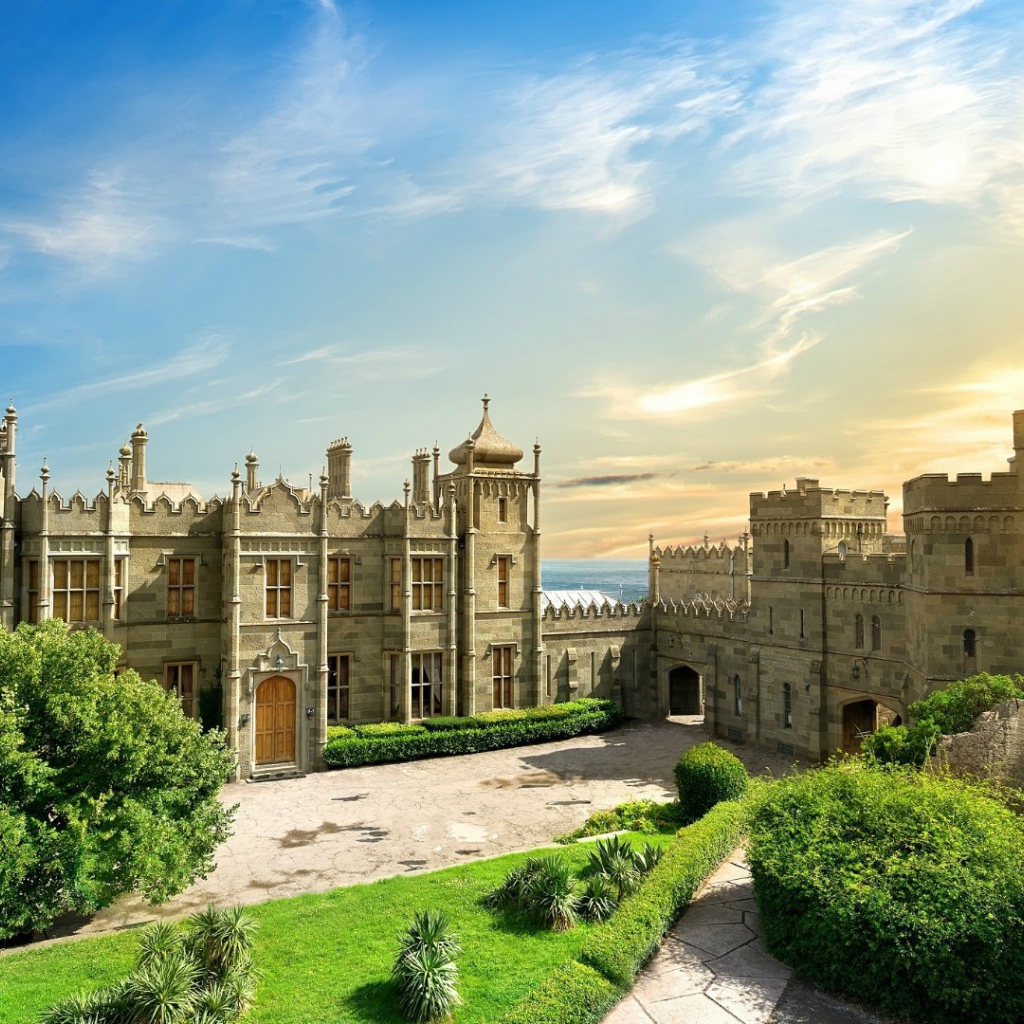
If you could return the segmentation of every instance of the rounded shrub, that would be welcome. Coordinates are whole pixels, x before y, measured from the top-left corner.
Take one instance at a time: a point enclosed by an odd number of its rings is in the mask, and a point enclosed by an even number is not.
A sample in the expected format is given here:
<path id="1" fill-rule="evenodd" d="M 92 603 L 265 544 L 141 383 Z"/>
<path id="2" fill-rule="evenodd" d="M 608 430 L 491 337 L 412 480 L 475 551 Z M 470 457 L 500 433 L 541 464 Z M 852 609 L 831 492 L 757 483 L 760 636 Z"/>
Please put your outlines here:
<path id="1" fill-rule="evenodd" d="M 1024 824 L 982 786 L 931 772 L 875 767 L 851 759 L 772 783 L 758 790 L 749 819 L 749 858 L 768 949 L 825 988 L 878 1006 L 889 1015 L 923 1022 L 1007 1024 L 1024 1019 L 1024 860 Z"/>
<path id="2" fill-rule="evenodd" d="M 675 777 L 679 794 L 680 809 L 685 820 L 696 821 L 720 802 L 736 799 L 745 792 L 749 780 L 747 772 L 741 761 L 728 751 L 711 742 L 694 747 L 684 753 L 675 767 Z"/>

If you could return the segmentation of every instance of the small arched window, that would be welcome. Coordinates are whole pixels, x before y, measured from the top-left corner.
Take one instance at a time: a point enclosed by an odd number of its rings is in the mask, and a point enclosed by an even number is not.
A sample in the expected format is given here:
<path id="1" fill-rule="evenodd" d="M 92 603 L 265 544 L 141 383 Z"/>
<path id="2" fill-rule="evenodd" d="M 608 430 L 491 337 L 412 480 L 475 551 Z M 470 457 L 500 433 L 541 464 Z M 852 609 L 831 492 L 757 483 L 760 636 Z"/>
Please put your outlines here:
<path id="1" fill-rule="evenodd" d="M 872 637 L 872 650 L 877 651 L 881 649 L 881 626 L 880 617 L 876 615 L 871 619 Z"/>
<path id="2" fill-rule="evenodd" d="M 787 682 L 783 687 L 783 727 L 788 729 L 792 728 L 793 723 L 792 714 L 792 686 Z"/>
<path id="3" fill-rule="evenodd" d="M 858 613 L 855 618 L 855 647 L 859 649 L 864 648 L 864 620 L 862 615 Z"/>
<path id="4" fill-rule="evenodd" d="M 964 543 L 964 570 L 966 576 L 973 576 L 975 569 L 974 544 L 972 538 L 967 538 Z"/>
<path id="5" fill-rule="evenodd" d="M 736 674 L 733 679 L 734 699 L 734 713 L 737 717 L 742 715 L 742 689 L 740 676 Z"/>
<path id="6" fill-rule="evenodd" d="M 790 543 L 787 538 L 784 542 L 784 547 L 783 551 L 784 557 L 784 568 L 787 569 L 790 567 Z"/>
<path id="7" fill-rule="evenodd" d="M 845 563 L 846 558 L 847 554 L 847 546 L 845 541 L 841 541 L 838 546 L 837 550 L 840 562 Z"/>
<path id="8" fill-rule="evenodd" d="M 976 631 L 972 629 L 966 629 L 963 633 L 963 649 L 964 657 L 972 660 L 976 657 L 977 647 Z"/>

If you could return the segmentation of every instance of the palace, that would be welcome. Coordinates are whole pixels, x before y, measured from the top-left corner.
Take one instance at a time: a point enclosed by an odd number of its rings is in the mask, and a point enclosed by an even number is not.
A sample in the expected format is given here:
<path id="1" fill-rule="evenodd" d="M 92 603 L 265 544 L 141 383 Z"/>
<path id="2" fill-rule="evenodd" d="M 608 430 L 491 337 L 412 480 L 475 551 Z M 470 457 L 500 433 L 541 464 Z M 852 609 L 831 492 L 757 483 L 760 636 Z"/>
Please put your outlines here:
<path id="1" fill-rule="evenodd" d="M 632 715 L 702 714 L 712 734 L 813 760 L 852 748 L 881 723 L 905 718 L 907 705 L 937 687 L 973 671 L 1011 672 L 1024 665 L 1024 639 L 1017 624 L 1024 610 L 1024 411 L 1013 414 L 1014 456 L 1006 473 L 919 477 L 904 484 L 905 537 L 887 534 L 884 492 L 823 489 L 815 479 L 799 478 L 793 488 L 750 496 L 750 531 L 735 544 L 661 548 L 650 539 L 649 600 L 627 606 L 595 595 L 555 600 L 541 588 L 541 448 L 535 445 L 531 470 L 520 468 L 525 453 L 495 431 L 485 398 L 482 420 L 472 436 L 449 453 L 452 468 L 442 472 L 439 448 L 416 450 L 401 501 L 363 505 L 350 494 L 352 447 L 346 437 L 331 444 L 318 490 L 260 482 L 258 457 L 251 451 L 225 498 L 204 499 L 186 484 L 156 482 L 147 477 L 145 428 L 138 426 L 96 498 L 60 497 L 43 466 L 39 487 L 20 497 L 15 489 L 17 412 L 10 406 L 0 426 L 0 618 L 6 628 L 51 617 L 95 627 L 120 645 L 124 664 L 178 692 L 185 713 L 196 717 L 211 700 L 238 754 L 243 779 L 316 770 L 330 724 L 423 718 L 539 704 L 592 694 L 613 697 Z"/>

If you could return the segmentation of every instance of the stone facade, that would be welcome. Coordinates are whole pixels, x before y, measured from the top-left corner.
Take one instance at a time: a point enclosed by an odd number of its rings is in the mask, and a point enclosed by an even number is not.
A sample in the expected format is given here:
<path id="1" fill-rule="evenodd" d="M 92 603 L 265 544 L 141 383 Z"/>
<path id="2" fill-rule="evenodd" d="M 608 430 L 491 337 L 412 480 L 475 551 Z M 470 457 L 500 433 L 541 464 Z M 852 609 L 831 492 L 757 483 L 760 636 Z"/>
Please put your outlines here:
<path id="1" fill-rule="evenodd" d="M 364 506 L 350 494 L 352 447 L 345 437 L 327 447 L 327 469 L 316 490 L 259 481 L 259 460 L 251 451 L 225 498 L 204 499 L 185 484 L 151 482 L 146 471 L 147 432 L 139 425 L 95 499 L 55 493 L 44 465 L 38 486 L 21 498 L 15 490 L 17 413 L 10 407 L 0 427 L 0 618 L 6 628 L 55 616 L 99 628 L 122 647 L 124 663 L 180 692 L 186 712 L 198 715 L 201 693 L 221 685 L 223 719 L 244 777 L 316 769 L 330 724 L 473 713 L 501 706 L 528 706 L 593 694 L 616 698 L 635 716 L 701 712 L 713 734 L 810 759 L 855 747 L 881 722 L 905 718 L 907 704 L 969 671 L 1016 671 L 1024 660 L 1017 618 L 1024 602 L 1024 478 L 1018 472 L 1024 444 L 1024 412 L 1014 413 L 1014 456 L 1006 473 L 918 477 L 904 485 L 906 538 L 886 533 L 887 497 L 879 490 L 835 490 L 801 477 L 793 488 L 750 496 L 750 529 L 735 544 L 658 547 L 650 540 L 649 601 L 554 605 L 544 600 L 540 567 L 540 447 L 528 472 L 520 468 L 524 452 L 494 430 L 485 399 L 483 417 L 474 434 L 450 453 L 451 469 L 442 473 L 439 449 L 416 451 L 401 500 Z"/>

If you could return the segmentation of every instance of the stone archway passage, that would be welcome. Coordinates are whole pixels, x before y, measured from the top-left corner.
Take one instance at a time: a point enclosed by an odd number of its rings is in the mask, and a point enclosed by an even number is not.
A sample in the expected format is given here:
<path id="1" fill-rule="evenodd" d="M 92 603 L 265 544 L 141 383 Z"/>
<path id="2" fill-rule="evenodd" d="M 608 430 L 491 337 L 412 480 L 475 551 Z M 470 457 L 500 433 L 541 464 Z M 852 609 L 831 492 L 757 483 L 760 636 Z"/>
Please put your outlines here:
<path id="1" fill-rule="evenodd" d="M 256 764 L 294 763 L 296 751 L 296 688 L 294 682 L 282 676 L 274 676 L 261 683 L 256 693 Z"/>
<path id="2" fill-rule="evenodd" d="M 669 676 L 669 715 L 700 715 L 701 709 L 700 675 L 693 669 L 687 666 L 681 666 L 671 670 Z"/>
<path id="3" fill-rule="evenodd" d="M 861 744 L 866 737 L 876 730 L 878 722 L 878 711 L 879 705 L 873 700 L 867 699 L 845 705 L 842 710 L 842 727 L 843 731 L 842 748 L 844 753 L 855 754 L 860 750 Z"/>

